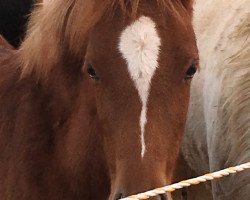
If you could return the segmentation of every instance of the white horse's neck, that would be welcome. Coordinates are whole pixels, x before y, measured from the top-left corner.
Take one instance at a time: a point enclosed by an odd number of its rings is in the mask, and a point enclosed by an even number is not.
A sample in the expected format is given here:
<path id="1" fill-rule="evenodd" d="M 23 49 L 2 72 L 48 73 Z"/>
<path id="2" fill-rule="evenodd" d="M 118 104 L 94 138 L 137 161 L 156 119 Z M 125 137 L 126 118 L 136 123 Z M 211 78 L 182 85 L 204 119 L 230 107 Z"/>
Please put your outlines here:
<path id="1" fill-rule="evenodd" d="M 208 160 L 205 165 L 203 160 L 193 160 L 193 168 L 208 170 L 213 165 L 219 167 L 219 163 L 223 162 L 223 155 L 220 161 L 216 156 L 225 154 L 225 142 L 229 140 L 240 142 L 238 134 L 249 135 L 248 140 L 250 147 L 249 123 L 250 125 L 249 113 L 250 103 L 249 99 L 250 89 L 249 80 L 250 74 L 250 5 L 249 0 L 196 0 L 194 19 L 194 23 L 197 36 L 198 47 L 200 52 L 201 66 L 201 72 L 194 79 L 192 85 L 192 91 L 187 129 L 187 137 L 184 143 L 184 149 L 191 149 L 190 155 L 198 152 L 193 148 L 199 148 L 200 155 L 196 155 L 196 157 L 203 156 L 208 152 L 210 164 L 208 169 Z M 249 131 L 244 133 L 238 133 L 238 130 Z M 233 153 L 228 160 L 235 158 Z M 204 166 L 196 165 L 203 162 Z M 191 137 L 194 141 L 189 141 Z"/>
<path id="2" fill-rule="evenodd" d="M 250 49 L 249 40 L 247 41 L 249 35 L 249 31 L 247 31 L 247 23 L 249 24 L 250 17 L 249 16 L 250 5 L 248 0 L 209 0 L 211 1 L 198 0 L 195 9 L 195 27 L 197 35 L 197 40 L 200 52 L 201 62 L 201 76 L 198 80 L 204 82 L 203 90 L 204 100 L 204 106 L 207 119 L 214 118 L 214 114 L 212 112 L 217 110 L 216 107 L 220 96 L 225 94 L 225 98 L 232 92 L 229 90 L 233 88 L 236 77 L 246 73 L 250 70 L 245 67 L 247 61 L 242 58 L 237 60 L 237 66 L 233 66 L 234 58 L 244 49 L 245 53 Z M 209 129 L 213 127 L 206 127 Z M 212 125 L 212 122 L 208 123 Z"/>

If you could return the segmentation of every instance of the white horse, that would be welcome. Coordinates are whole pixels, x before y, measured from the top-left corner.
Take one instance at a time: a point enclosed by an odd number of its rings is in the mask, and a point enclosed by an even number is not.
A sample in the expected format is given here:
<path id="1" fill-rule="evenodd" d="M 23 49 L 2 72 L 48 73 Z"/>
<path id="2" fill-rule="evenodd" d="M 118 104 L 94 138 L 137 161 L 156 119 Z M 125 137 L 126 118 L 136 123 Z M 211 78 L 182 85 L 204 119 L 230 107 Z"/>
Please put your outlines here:
<path id="1" fill-rule="evenodd" d="M 216 171 L 231 166 L 233 166 L 250 161 L 250 0 L 197 0 L 195 8 L 194 23 L 196 27 L 197 39 L 200 52 L 201 66 L 200 74 L 193 80 L 189 114 L 183 146 L 183 154 L 189 166 L 199 175 L 212 171 Z M 210 188 L 214 200 L 250 200 L 250 170 L 218 180 L 213 181 Z"/>

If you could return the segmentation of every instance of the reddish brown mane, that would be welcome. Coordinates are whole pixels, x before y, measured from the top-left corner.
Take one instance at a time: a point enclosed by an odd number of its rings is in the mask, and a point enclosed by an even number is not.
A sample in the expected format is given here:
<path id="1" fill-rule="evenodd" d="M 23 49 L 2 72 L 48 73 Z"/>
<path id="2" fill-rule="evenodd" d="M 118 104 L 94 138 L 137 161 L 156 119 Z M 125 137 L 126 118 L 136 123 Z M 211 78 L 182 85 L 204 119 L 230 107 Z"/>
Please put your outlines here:
<path id="1" fill-rule="evenodd" d="M 54 65 L 58 63 L 62 55 L 61 56 L 62 49 L 68 48 L 76 55 L 83 55 L 84 50 L 86 45 L 85 42 L 88 35 L 88 31 L 105 15 L 109 12 L 109 16 L 119 8 L 127 15 L 135 18 L 138 11 L 138 7 L 141 1 L 142 0 L 109 0 L 105 1 L 101 0 L 68 0 L 62 4 L 60 0 L 53 0 L 48 3 L 49 5 L 42 8 L 39 6 L 33 13 L 29 24 L 27 37 L 22 45 L 20 52 L 20 57 L 23 64 L 23 74 L 26 74 L 35 70 L 40 75 L 48 73 L 52 69 Z M 168 12 L 166 11 L 174 12 L 178 16 L 176 9 L 177 6 L 183 6 L 179 0 L 172 1 L 168 0 L 157 0 L 157 2 L 161 12 Z M 191 1 L 183 1 L 187 3 Z"/>

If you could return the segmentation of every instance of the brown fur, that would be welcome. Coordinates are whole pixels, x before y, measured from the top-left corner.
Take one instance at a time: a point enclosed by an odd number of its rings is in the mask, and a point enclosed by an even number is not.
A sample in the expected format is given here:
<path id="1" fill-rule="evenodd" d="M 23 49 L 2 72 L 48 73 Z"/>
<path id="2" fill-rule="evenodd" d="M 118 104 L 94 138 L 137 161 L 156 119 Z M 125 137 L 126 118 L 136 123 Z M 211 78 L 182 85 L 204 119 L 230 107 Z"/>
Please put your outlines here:
<path id="1" fill-rule="evenodd" d="M 38 8 L 32 16 L 27 37 L 20 50 L 8 52 L 0 55 L 0 105 L 4 105 L 0 110 L 0 197 L 5 200 L 35 200 L 80 199 L 103 200 L 109 198 L 113 200 L 120 193 L 127 195 L 157 187 L 170 183 L 178 154 L 186 117 L 189 95 L 190 82 L 182 80 L 186 71 L 197 55 L 195 39 L 191 23 L 191 10 L 187 10 L 179 1 L 139 1 L 63 0 L 52 0 L 43 8 Z M 118 38 L 122 30 L 136 17 L 143 14 L 148 15 L 156 21 L 162 41 L 162 48 L 159 63 L 159 67 L 152 81 L 152 89 L 148 105 L 148 117 L 151 121 L 147 124 L 146 133 L 147 152 L 144 159 L 140 158 L 139 127 L 139 116 L 141 105 L 137 92 L 126 70 L 126 64 L 117 51 Z M 86 69 L 89 63 L 93 65 L 100 76 L 100 81 L 94 81 L 87 76 Z"/>

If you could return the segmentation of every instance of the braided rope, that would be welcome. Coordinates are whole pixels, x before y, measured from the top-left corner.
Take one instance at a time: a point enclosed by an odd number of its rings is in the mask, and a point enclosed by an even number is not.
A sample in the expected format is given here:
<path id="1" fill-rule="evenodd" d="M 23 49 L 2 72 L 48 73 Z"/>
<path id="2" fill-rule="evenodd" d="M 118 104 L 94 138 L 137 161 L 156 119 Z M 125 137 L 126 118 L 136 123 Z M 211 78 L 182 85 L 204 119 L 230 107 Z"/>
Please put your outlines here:
<path id="1" fill-rule="evenodd" d="M 243 171 L 247 169 L 250 169 L 250 162 L 244 164 L 222 170 L 212 173 L 211 173 L 198 177 L 183 181 L 167 186 L 159 188 L 142 193 L 136 195 L 128 196 L 130 197 L 119 199 L 122 200 L 143 200 L 163 194 L 170 192 L 174 192 L 174 191 L 182 188 L 191 186 L 192 185 L 196 185 L 205 182 L 210 181 L 214 179 L 218 179 L 229 175 L 232 174 Z"/>

